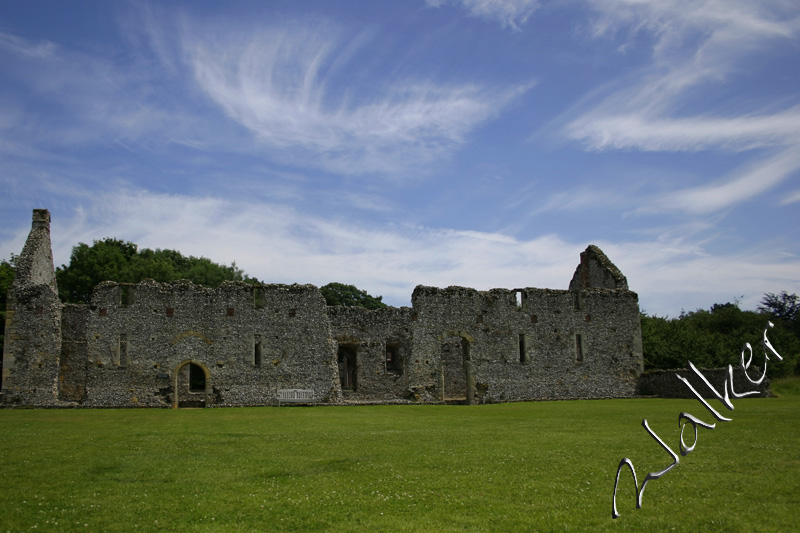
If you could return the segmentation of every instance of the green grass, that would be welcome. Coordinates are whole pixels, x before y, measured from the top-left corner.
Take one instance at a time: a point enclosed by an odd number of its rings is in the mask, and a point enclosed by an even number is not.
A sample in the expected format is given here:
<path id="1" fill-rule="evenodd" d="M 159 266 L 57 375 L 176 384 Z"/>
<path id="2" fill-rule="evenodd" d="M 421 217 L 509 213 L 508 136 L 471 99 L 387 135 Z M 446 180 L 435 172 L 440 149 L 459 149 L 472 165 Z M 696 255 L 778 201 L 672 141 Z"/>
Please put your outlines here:
<path id="1" fill-rule="evenodd" d="M 670 447 L 678 451 L 678 414 L 685 410 L 709 422 L 711 418 L 697 401 L 660 399 L 523 403 L 481 406 L 408 406 L 249 408 L 194 410 L 0 410 L 2 484 L 0 490 L 0 530 L 89 531 L 270 531 L 274 530 L 395 531 L 662 531 L 794 531 L 800 522 L 800 396 L 789 393 L 778 398 L 734 400 L 733 422 L 718 423 L 715 430 L 700 430 L 697 448 L 665 476 L 648 484 L 641 510 L 635 509 L 631 475 L 624 470 L 618 495 L 619 520 L 611 520 L 611 500 L 614 475 L 621 457 L 632 458 L 639 477 L 669 465 L 669 458 L 640 425 L 643 417 Z M 685 441 L 692 442 L 691 426 L 686 430 Z"/>

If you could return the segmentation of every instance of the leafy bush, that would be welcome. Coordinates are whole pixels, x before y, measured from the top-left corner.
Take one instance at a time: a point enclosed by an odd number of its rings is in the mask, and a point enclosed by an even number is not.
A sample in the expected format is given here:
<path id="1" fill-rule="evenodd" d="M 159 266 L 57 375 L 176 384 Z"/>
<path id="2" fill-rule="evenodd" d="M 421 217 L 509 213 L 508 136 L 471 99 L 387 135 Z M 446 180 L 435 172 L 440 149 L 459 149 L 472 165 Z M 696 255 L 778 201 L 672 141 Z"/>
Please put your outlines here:
<path id="1" fill-rule="evenodd" d="M 373 297 L 365 291 L 359 289 L 353 285 L 349 285 L 333 282 L 319 288 L 325 298 L 328 306 L 357 306 L 372 310 L 385 308 L 388 306 L 382 302 L 382 296 Z"/>

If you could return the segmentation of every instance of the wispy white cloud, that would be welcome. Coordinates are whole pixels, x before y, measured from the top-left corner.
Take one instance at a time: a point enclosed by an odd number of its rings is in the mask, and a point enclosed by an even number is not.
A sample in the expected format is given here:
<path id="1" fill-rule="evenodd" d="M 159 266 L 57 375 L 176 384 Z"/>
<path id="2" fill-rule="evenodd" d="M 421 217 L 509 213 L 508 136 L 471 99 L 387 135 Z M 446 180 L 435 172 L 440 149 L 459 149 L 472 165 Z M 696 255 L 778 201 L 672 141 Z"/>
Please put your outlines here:
<path id="1" fill-rule="evenodd" d="M 794 203 L 800 202 L 800 190 L 797 190 L 788 195 L 781 201 L 781 205 L 786 205 Z"/>
<path id="2" fill-rule="evenodd" d="M 439 7 L 446 3 L 459 4 L 469 12 L 471 16 L 488 19 L 494 21 L 500 22 L 503 27 L 510 27 L 515 30 L 519 31 L 521 26 L 525 24 L 530 17 L 540 6 L 539 0 L 426 0 L 427 4 L 435 7 Z"/>
<path id="3" fill-rule="evenodd" d="M 676 211 L 694 215 L 704 215 L 722 210 L 765 192 L 790 177 L 800 169 L 800 108 L 795 100 L 780 102 L 749 96 L 725 100 L 724 107 L 709 97 L 709 92 L 724 86 L 730 78 L 740 76 L 745 64 L 750 70 L 759 53 L 795 42 L 800 32 L 800 5 L 779 0 L 761 2 L 712 0 L 665 2 L 654 0 L 587 0 L 593 14 L 592 34 L 594 38 L 612 38 L 628 44 L 651 46 L 651 59 L 637 71 L 607 85 L 566 114 L 561 131 L 568 138 L 583 143 L 587 149 L 599 151 L 632 150 L 667 152 L 712 150 L 738 152 L 753 151 L 744 165 L 727 176 L 708 176 L 698 179 L 707 183 L 639 200 L 644 204 L 637 213 Z"/>
<path id="4" fill-rule="evenodd" d="M 52 58 L 56 52 L 58 48 L 56 44 L 50 41 L 46 40 L 36 43 L 32 43 L 15 35 L 5 32 L 0 31 L 0 47 L 17 55 L 25 56 L 30 58 L 43 59 Z"/>
<path id="5" fill-rule="evenodd" d="M 167 142 L 190 143 L 198 141 L 197 132 L 209 129 L 198 127 L 201 120 L 186 111 L 185 96 L 173 95 L 171 103 L 169 93 L 156 95 L 154 73 L 146 61 L 118 62 L 111 58 L 59 46 L 47 41 L 33 41 L 6 34 L 0 34 L 0 58 L 4 65 L 4 77 L 26 88 L 26 102 L 22 108 L 18 98 L 5 100 L 0 105 L 0 134 L 5 142 L 0 144 L 15 146 L 14 150 L 2 149 L 7 153 L 18 155 L 57 148 L 95 147 L 116 143 L 120 146 L 134 146 L 151 150 Z"/>
<path id="6" fill-rule="evenodd" d="M 696 151 L 712 149 L 745 150 L 781 145 L 800 145 L 800 107 L 795 107 L 779 113 L 763 116 L 746 115 L 728 118 L 699 116 L 688 118 L 649 117 L 635 113 L 606 116 L 587 115 L 569 124 L 566 131 L 571 138 L 584 140 L 589 148 L 598 150 L 631 148 L 650 151 Z"/>
<path id="7" fill-rule="evenodd" d="M 143 150 L 162 151 L 169 145 L 181 145 L 199 151 L 259 154 L 299 168 L 314 168 L 347 175 L 421 176 L 441 164 L 479 127 L 532 87 L 532 82 L 511 86 L 384 74 L 374 79 L 359 64 L 378 36 L 368 30 L 354 33 L 319 19 L 272 21 L 266 24 L 197 20 L 180 17 L 168 11 L 155 14 L 145 9 L 122 27 L 123 35 L 134 51 L 123 59 L 71 49 L 46 41 L 32 41 L 0 32 L 0 60 L 4 60 L 6 76 L 27 87 L 36 107 L 20 113 L 13 103 L 0 104 L 0 150 L 20 156 L 46 148 L 115 146 L 131 151 Z M 352 76 L 360 76 L 359 83 L 352 83 Z"/>
<path id="8" fill-rule="evenodd" d="M 800 149 L 792 148 L 766 160 L 760 160 L 728 179 L 706 185 L 669 192 L 659 196 L 637 210 L 643 213 L 651 213 L 669 211 L 680 211 L 695 215 L 703 215 L 722 210 L 751 199 L 774 187 L 785 180 L 800 169 Z"/>
<path id="9" fill-rule="evenodd" d="M 779 0 L 756 3 L 736 0 L 722 2 L 714 0 L 667 2 L 644 0 L 588 0 L 593 13 L 593 34 L 598 37 L 623 35 L 632 40 L 640 34 L 648 35 L 653 60 L 634 75 L 620 81 L 606 96 L 565 127 L 568 137 L 585 141 L 593 149 L 632 148 L 650 150 L 683 150 L 717 148 L 740 150 L 772 144 L 789 144 L 798 142 L 797 116 L 798 108 L 764 111 L 772 107 L 772 102 L 762 102 L 760 112 L 749 102 L 746 112 L 707 109 L 694 116 L 687 110 L 696 107 L 701 95 L 693 91 L 702 86 L 707 92 L 712 84 L 720 84 L 760 50 L 792 42 L 800 33 L 800 6 Z"/>
<path id="10" fill-rule="evenodd" d="M 544 204 L 533 211 L 533 215 L 553 211 L 566 211 L 585 210 L 594 208 L 603 209 L 616 208 L 626 206 L 631 200 L 622 192 L 618 190 L 581 188 L 576 189 L 561 191 L 549 195 Z"/>
<path id="11" fill-rule="evenodd" d="M 680 66 L 691 62 L 701 71 L 706 68 L 715 68 L 717 73 L 730 68 L 731 62 L 738 60 L 737 55 L 763 46 L 771 39 L 783 40 L 794 37 L 800 29 L 797 5 L 783 0 L 764 0 L 756 3 L 748 0 L 681 0 L 670 2 L 655 0 L 587 0 L 587 4 L 596 15 L 592 21 L 592 29 L 595 36 L 646 33 L 652 36 L 654 57 L 662 64 Z"/>
<path id="12" fill-rule="evenodd" d="M 337 30 L 326 24 L 312 25 L 296 23 L 252 32 L 242 31 L 234 37 L 212 33 L 192 24 L 182 40 L 198 83 L 210 98 L 220 106 L 229 117 L 255 134 L 261 142 L 284 156 L 291 156 L 327 169 L 347 173 L 393 172 L 424 168 L 444 157 L 464 141 L 467 135 L 483 122 L 497 114 L 531 86 L 498 87 L 406 79 L 372 79 L 370 93 L 354 94 L 342 80 L 345 68 L 352 67 L 353 57 L 365 44 L 363 36 L 354 37 L 355 46 Z"/>
<path id="13" fill-rule="evenodd" d="M 783 245 L 779 243 L 754 243 L 750 246 L 722 255 L 708 252 L 705 247 L 681 238 L 676 240 L 658 240 L 648 243 L 598 243 L 605 252 L 624 272 L 632 289 L 648 296 L 639 300 L 641 307 L 649 313 L 676 315 L 678 309 L 693 310 L 700 308 L 708 308 L 714 303 L 731 302 L 742 295 L 742 309 L 755 309 L 764 293 L 790 289 L 800 284 L 800 260 L 796 257 L 788 257 L 782 253 Z"/>

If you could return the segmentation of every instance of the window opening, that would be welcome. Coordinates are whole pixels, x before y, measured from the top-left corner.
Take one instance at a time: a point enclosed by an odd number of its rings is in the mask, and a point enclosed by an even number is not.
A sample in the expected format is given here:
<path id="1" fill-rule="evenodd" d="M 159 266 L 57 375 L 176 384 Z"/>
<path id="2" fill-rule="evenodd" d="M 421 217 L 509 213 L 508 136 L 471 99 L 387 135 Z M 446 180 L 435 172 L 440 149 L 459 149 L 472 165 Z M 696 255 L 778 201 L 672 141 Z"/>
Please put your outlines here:
<path id="1" fill-rule="evenodd" d="M 261 366 L 262 362 L 262 352 L 261 335 L 255 335 L 254 340 L 253 360 L 253 364 L 257 367 Z"/>
<path id="2" fill-rule="evenodd" d="M 515 298 L 517 307 L 520 308 L 523 306 L 524 300 L 524 291 L 520 289 L 517 289 L 513 292 L 515 292 Z"/>
<path id="3" fill-rule="evenodd" d="M 128 361 L 128 341 L 127 334 L 119 334 L 119 357 L 118 364 L 121 366 L 126 366 Z"/>
<path id="4" fill-rule="evenodd" d="M 526 337 L 524 334 L 519 334 L 519 357 L 520 363 L 524 363 L 528 362 L 527 348 Z"/>
<path id="5" fill-rule="evenodd" d="M 584 362 L 584 349 L 583 342 L 581 334 L 575 334 L 576 350 L 576 362 Z"/>
<path id="6" fill-rule="evenodd" d="M 125 307 L 134 304 L 134 296 L 135 292 L 134 288 L 128 285 L 120 285 L 120 293 L 119 291 L 120 299 L 120 306 Z"/>
<path id="7" fill-rule="evenodd" d="M 573 294 L 573 300 L 574 310 L 581 310 L 582 308 L 582 300 L 581 293 L 577 291 L 576 290 Z"/>
<path id="8" fill-rule="evenodd" d="M 386 371 L 391 373 L 402 374 L 402 362 L 400 352 L 400 345 L 393 343 L 387 343 L 386 348 Z"/>

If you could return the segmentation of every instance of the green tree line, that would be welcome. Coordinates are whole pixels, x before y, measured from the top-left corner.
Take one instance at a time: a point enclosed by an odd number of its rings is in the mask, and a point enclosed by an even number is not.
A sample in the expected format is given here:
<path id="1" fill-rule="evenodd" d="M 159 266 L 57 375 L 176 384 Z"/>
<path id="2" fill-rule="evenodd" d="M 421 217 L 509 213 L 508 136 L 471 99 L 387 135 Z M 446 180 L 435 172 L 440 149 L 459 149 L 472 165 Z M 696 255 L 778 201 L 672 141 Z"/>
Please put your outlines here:
<path id="1" fill-rule="evenodd" d="M 767 366 L 768 377 L 773 378 L 800 373 L 800 317 L 798 313 L 799 300 L 796 294 L 788 294 L 784 291 L 779 294 L 766 293 L 756 311 L 741 310 L 737 302 L 712 305 L 709 310 L 700 309 L 690 312 L 683 312 L 675 319 L 642 313 L 641 318 L 645 370 L 687 368 L 689 360 L 698 367 L 709 368 L 722 367 L 731 364 L 738 367 L 744 344 L 749 342 L 753 351 L 753 361 L 763 368 L 763 349 L 761 342 L 765 328 L 771 343 L 783 358 L 779 363 L 773 356 Z M 750 352 L 745 350 L 745 361 L 750 357 Z M 772 322 L 774 327 L 767 329 L 767 322 Z"/>

